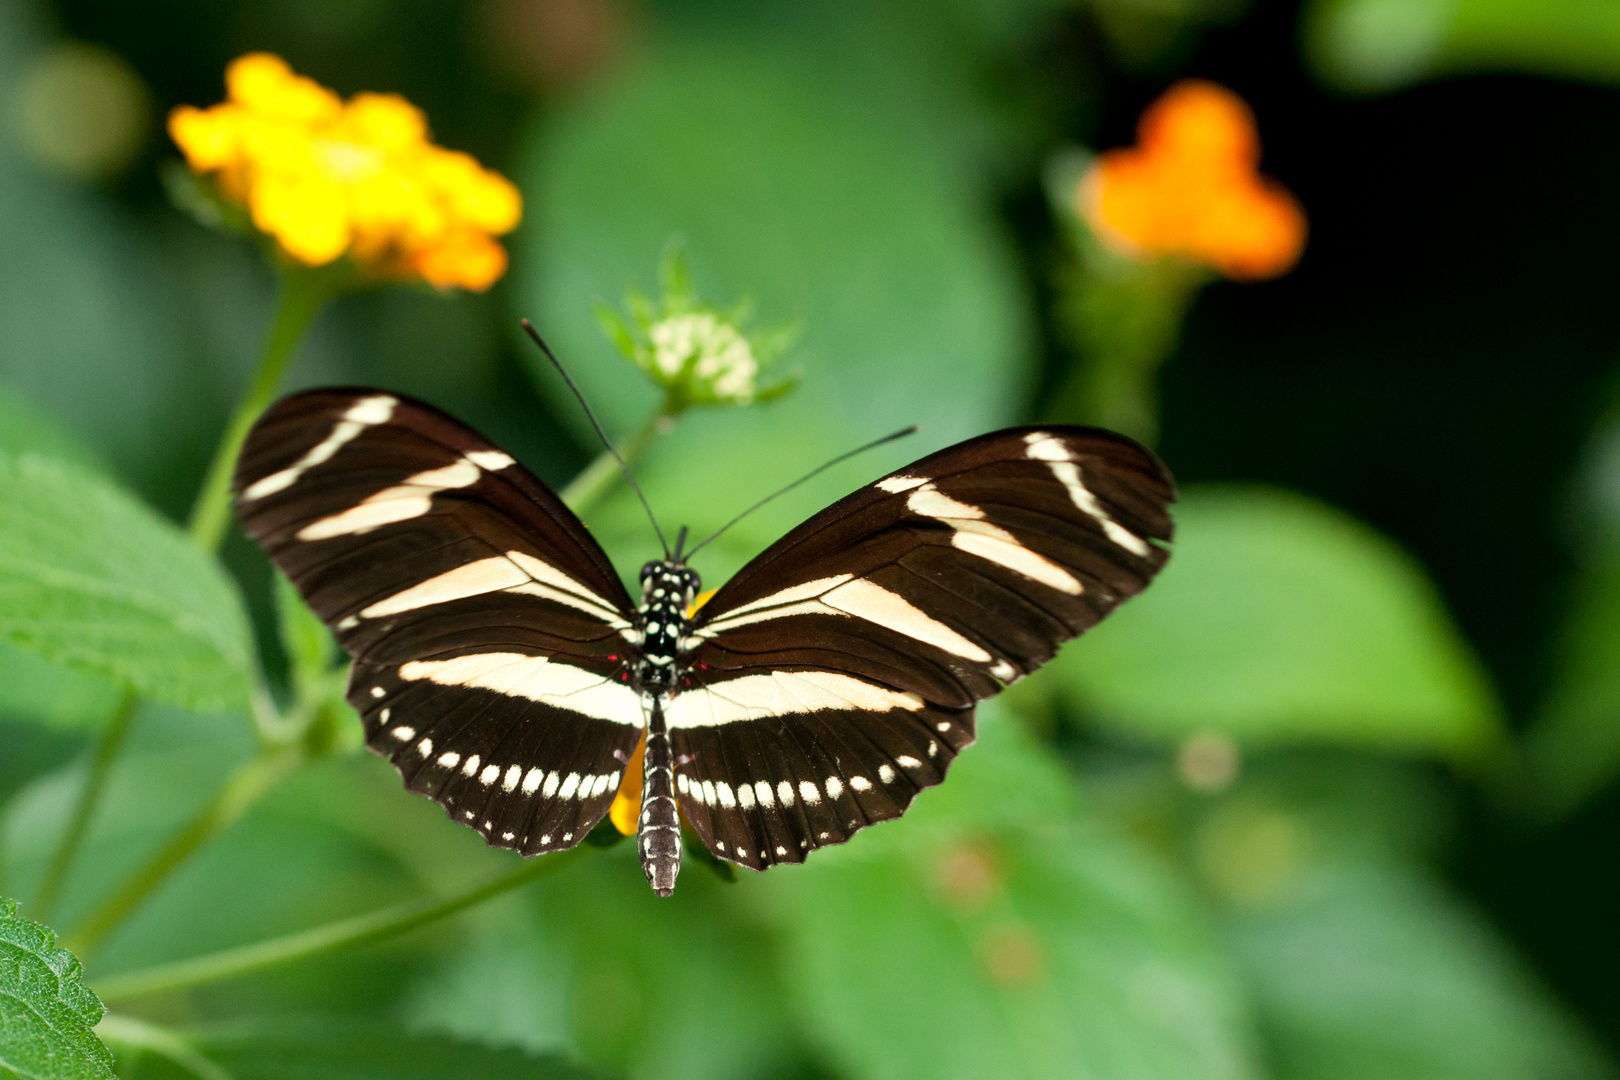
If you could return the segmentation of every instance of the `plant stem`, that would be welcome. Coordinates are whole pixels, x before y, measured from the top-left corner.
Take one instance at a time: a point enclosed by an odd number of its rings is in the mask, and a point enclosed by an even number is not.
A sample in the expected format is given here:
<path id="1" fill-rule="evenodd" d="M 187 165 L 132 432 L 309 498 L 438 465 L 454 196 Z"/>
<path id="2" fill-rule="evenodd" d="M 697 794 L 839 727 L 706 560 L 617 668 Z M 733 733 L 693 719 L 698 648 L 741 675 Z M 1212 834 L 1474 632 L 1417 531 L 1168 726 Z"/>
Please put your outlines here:
<path id="1" fill-rule="evenodd" d="M 561 500 L 577 514 L 582 515 L 608 493 L 622 475 L 612 453 L 605 449 L 560 492 Z M 667 403 L 655 411 L 623 447 L 621 455 L 627 467 L 633 465 L 657 439 L 672 428 L 677 414 L 671 411 Z"/>
<path id="2" fill-rule="evenodd" d="M 216 450 L 191 511 L 188 528 L 193 540 L 206 550 L 217 550 L 223 539 L 230 517 L 231 483 L 238 454 L 253 423 L 272 400 L 296 346 L 313 317 L 335 291 L 329 274 L 289 267 L 283 273 L 277 309 L 250 386 L 234 412 Z"/>
<path id="3" fill-rule="evenodd" d="M 127 689 L 97 741 L 94 756 L 67 827 L 63 833 L 39 886 L 30 915 L 39 921 L 48 923 L 89 824 L 99 804 L 112 764 L 126 737 L 139 700 L 132 690 Z"/>
<path id="4" fill-rule="evenodd" d="M 424 898 L 262 942 L 95 980 L 95 992 L 105 1001 L 121 1000 L 167 991 L 182 989 L 256 972 L 295 961 L 389 938 L 457 913 L 476 904 L 531 881 L 555 873 L 579 857 L 585 849 L 580 846 L 564 853 L 532 859 L 513 871 L 465 891 L 442 898 Z"/>
<path id="5" fill-rule="evenodd" d="M 1045 419 L 1092 424 L 1118 430 L 1151 446 L 1158 434 L 1157 383 L 1160 369 L 1176 348 L 1186 314 L 1210 275 L 1207 270 L 1166 258 L 1140 262 L 1099 250 L 1094 241 L 1083 242 L 1076 263 L 1060 284 L 1059 326 L 1073 354 L 1073 365 L 1042 411 Z"/>
<path id="6" fill-rule="evenodd" d="M 63 945 L 82 959 L 123 922 L 163 879 L 210 838 L 236 822 L 255 802 L 305 759 L 300 746 L 278 748 L 253 759 L 240 766 L 197 815 L 115 892 L 101 903 L 79 927 L 64 939 Z"/>
<path id="7" fill-rule="evenodd" d="M 201 1054 L 183 1037 L 172 1030 L 130 1017 L 109 1013 L 95 1027 L 95 1033 L 103 1042 L 141 1052 L 150 1052 L 168 1060 L 200 1080 L 230 1080 L 230 1074 Z M 130 1064 L 121 1053 L 118 1063 L 122 1069 Z"/>

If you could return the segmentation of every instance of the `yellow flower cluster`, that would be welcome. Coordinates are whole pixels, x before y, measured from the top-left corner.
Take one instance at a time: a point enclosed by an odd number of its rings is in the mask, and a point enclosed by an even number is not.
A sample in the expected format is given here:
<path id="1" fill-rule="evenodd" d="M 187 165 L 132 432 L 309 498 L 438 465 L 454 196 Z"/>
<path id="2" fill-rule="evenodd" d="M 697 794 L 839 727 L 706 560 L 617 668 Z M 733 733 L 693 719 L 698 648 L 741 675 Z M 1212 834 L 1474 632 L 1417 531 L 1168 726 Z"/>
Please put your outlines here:
<path id="1" fill-rule="evenodd" d="M 215 174 L 222 194 L 247 208 L 256 227 L 274 238 L 289 257 L 310 266 L 323 265 L 347 254 L 373 273 L 400 278 L 420 278 L 440 288 L 486 289 L 505 272 L 508 256 L 494 237 L 513 230 L 521 218 L 521 198 L 514 185 L 467 155 L 432 144 L 423 113 L 397 94 L 360 93 L 347 102 L 312 80 L 296 75 L 280 57 L 255 52 L 235 60 L 226 71 L 228 102 L 203 110 L 181 105 L 170 114 L 169 130 L 194 172 Z"/>

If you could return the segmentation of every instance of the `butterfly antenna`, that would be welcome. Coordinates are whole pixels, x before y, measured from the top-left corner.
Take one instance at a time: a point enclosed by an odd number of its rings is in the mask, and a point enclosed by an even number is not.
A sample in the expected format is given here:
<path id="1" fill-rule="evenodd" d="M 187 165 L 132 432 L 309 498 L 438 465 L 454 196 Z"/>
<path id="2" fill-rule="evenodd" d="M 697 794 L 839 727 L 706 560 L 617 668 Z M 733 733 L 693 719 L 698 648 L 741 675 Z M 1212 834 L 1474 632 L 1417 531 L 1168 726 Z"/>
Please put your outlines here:
<path id="1" fill-rule="evenodd" d="M 913 434 L 919 430 L 918 425 L 912 425 L 837 456 L 789 484 L 774 492 L 747 508 L 685 554 L 687 561 L 702 548 L 750 514 L 782 495 L 792 490 L 837 464 L 877 447 Z"/>
<path id="2" fill-rule="evenodd" d="M 666 560 L 671 558 L 671 550 L 661 530 L 645 495 L 634 479 L 626 463 L 609 439 L 590 407 L 586 399 L 567 371 L 532 324 L 526 318 L 520 320 L 522 328 L 554 366 L 578 401 L 606 450 L 614 459 L 628 484 L 641 502 L 663 550 Z"/>

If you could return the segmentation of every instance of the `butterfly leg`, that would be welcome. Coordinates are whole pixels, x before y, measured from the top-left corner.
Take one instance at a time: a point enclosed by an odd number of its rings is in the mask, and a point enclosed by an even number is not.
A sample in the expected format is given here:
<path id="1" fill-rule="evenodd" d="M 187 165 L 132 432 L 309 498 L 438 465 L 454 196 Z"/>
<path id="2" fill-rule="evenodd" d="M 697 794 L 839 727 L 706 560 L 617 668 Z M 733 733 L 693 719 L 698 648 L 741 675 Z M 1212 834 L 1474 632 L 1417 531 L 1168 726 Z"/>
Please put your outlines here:
<path id="1" fill-rule="evenodd" d="M 638 830 L 638 846 L 645 875 L 657 895 L 668 896 L 672 894 L 680 868 L 681 844 L 678 810 L 674 796 L 673 753 L 664 717 L 661 698 L 654 698 L 647 732 L 642 809 Z"/>

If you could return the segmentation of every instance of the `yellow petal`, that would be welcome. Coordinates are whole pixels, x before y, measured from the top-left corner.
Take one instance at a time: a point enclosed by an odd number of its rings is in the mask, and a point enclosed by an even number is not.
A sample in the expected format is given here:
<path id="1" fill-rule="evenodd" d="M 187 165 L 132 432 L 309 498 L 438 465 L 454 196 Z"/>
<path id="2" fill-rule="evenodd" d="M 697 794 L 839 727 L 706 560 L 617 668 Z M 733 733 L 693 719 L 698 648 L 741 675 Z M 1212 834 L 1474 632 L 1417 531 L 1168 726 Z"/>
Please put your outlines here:
<path id="1" fill-rule="evenodd" d="M 424 143 L 428 135 L 426 119 L 420 110 L 401 96 L 394 94 L 360 93 L 351 99 L 343 111 L 342 127 L 348 138 L 389 152 L 399 152 Z"/>
<path id="2" fill-rule="evenodd" d="M 308 124 L 335 119 L 341 113 L 341 103 L 336 94 L 308 78 L 296 75 L 280 57 L 267 53 L 250 53 L 232 62 L 227 68 L 226 80 L 229 96 L 235 102 L 264 115 Z"/>
<path id="3" fill-rule="evenodd" d="M 424 183 L 436 191 L 456 220 L 493 234 L 502 234 L 516 227 L 521 218 L 521 196 L 515 186 L 499 174 L 483 169 L 471 155 L 435 148 L 421 160 L 418 171 Z"/>
<path id="4" fill-rule="evenodd" d="M 312 174 L 270 173 L 257 176 L 250 195 L 250 209 L 255 226 L 276 238 L 288 255 L 312 267 L 330 262 L 343 254 L 350 240 L 347 202 L 341 187 Z"/>
<path id="5" fill-rule="evenodd" d="M 696 596 L 685 612 L 685 617 L 689 620 L 709 601 L 718 590 L 717 588 L 706 591 Z"/>
<path id="6" fill-rule="evenodd" d="M 168 128 L 171 137 L 183 152 L 190 167 L 197 172 L 211 171 L 232 164 L 240 154 L 238 110 L 226 104 L 203 111 L 183 104 L 169 113 Z"/>
<path id="7" fill-rule="evenodd" d="M 258 170 L 269 172 L 311 172 L 316 167 L 312 143 L 306 128 L 283 120 L 243 111 L 239 125 L 239 138 L 243 156 Z"/>

